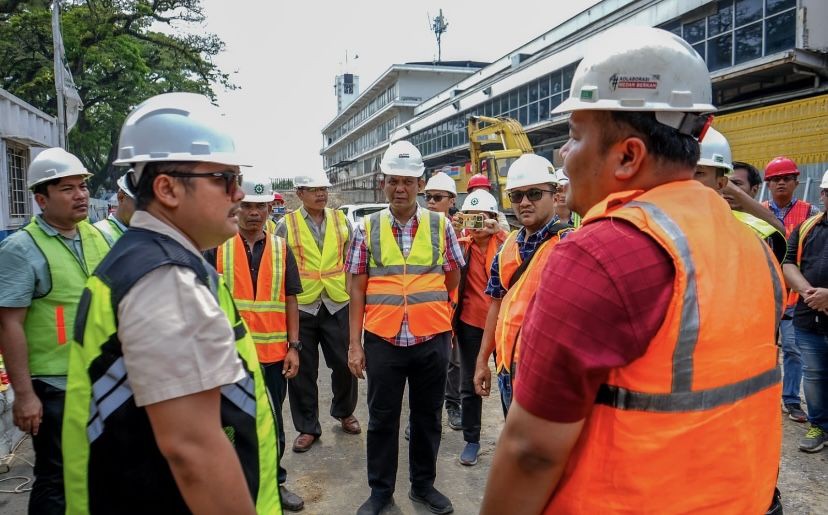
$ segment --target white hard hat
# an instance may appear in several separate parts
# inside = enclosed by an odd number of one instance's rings
[[[437,172],[429,178],[425,186],[424,191],[445,191],[450,193],[456,197],[457,195],[456,185],[455,181],[444,172]]]
[[[654,111],[660,123],[679,129],[683,121],[683,113],[708,113],[716,110],[712,103],[710,75],[704,60],[686,41],[672,33],[656,28],[640,26],[615,27],[596,37],[574,73],[569,98],[555,108],[552,113],[564,113],[579,110]]]
[[[39,184],[63,177],[75,176],[79,175],[86,176],[92,175],[76,156],[59,147],[45,149],[34,158],[28,168],[28,181],[27,186],[30,190]]]
[[[467,195],[463,203],[461,211],[482,211],[496,214],[499,211],[495,197],[490,193],[483,189],[478,189]]]
[[[171,161],[208,162],[236,166],[245,166],[236,151],[234,140],[226,131],[228,122],[206,96],[192,93],[168,93],[152,97],[139,104],[127,117],[121,129],[118,150],[118,157],[113,164],[120,166],[134,166],[137,181],[145,163]]]
[[[726,137],[710,126],[707,131],[703,139],[700,144],[700,158],[697,164],[726,169],[728,171],[733,171],[731,151]]]
[[[554,174],[558,184],[562,186],[567,184],[569,183],[569,179],[565,172],[565,169],[561,168],[557,170],[556,169],[555,174]]]
[[[273,194],[271,186],[269,183],[253,181],[243,180],[241,188],[245,195],[241,202],[258,203],[268,203],[273,201]]]
[[[407,141],[397,141],[389,146],[384,154],[380,164],[380,168],[383,174],[411,177],[421,177],[425,169],[421,153],[414,145]]]
[[[828,189],[828,171],[827,169],[824,173],[820,186],[820,189]]]
[[[559,182],[556,176],[554,167],[550,161],[543,157],[536,154],[523,154],[516,160],[511,165],[508,170],[506,182],[506,190],[509,191],[516,188],[534,185],[538,185],[551,183],[558,184]]]
[[[133,171],[131,168],[129,171],[124,174],[120,177],[118,179],[116,183],[120,190],[125,191],[123,192],[132,199],[136,198],[132,191],[129,184],[128,177]]]
[[[298,175],[294,178],[294,185],[296,188],[303,187],[330,187],[332,186],[327,176],[324,172],[312,172],[308,174]]]

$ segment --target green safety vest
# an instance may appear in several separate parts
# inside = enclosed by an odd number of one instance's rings
[[[732,212],[733,216],[756,232],[761,238],[766,239],[779,231],[770,224],[754,216],[744,212],[733,210]]]
[[[29,369],[32,376],[66,376],[69,354],[67,345],[74,324],[76,311],[86,280],[102,260],[109,250],[109,244],[103,236],[87,222],[83,221],[76,225],[80,235],[84,261],[82,263],[59,235],[49,236],[34,219],[22,229],[30,235],[46,260],[51,280],[51,289],[45,296],[33,299],[27,311],[24,326],[28,349]]]
[[[115,242],[123,235],[125,231],[121,227],[120,225],[110,218],[106,218],[95,223],[94,227],[109,236],[112,241]]]
[[[297,261],[303,292],[296,296],[300,305],[310,304],[319,298],[323,289],[332,300],[339,303],[348,301],[350,297],[346,289],[343,248],[348,236],[348,223],[341,211],[325,208],[326,230],[321,252],[301,212],[297,210],[285,216],[285,223],[287,231],[287,241]]]
[[[278,488],[278,446],[276,422],[253,341],[222,278],[200,258],[166,236],[147,230],[130,228],[88,282],[81,301],[71,348],[62,437],[67,514],[107,513],[189,513],[168,465],[157,446],[145,408],[136,407],[118,335],[117,305],[139,279],[158,267],[171,265],[191,268],[203,284],[209,286],[234,330],[236,350],[246,372],[242,381],[221,387],[221,424],[236,451],[258,514],[282,514]]]

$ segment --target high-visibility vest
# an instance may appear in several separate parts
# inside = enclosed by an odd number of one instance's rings
[[[51,280],[51,289],[45,296],[33,299],[27,310],[24,326],[27,344],[29,372],[34,376],[66,375],[69,355],[68,343],[75,320],[77,306],[87,279],[109,251],[109,242],[88,222],[82,221],[77,224],[77,230],[80,236],[84,264],[59,236],[51,236],[44,232],[34,218],[23,229],[32,239],[46,260]]]
[[[764,513],[770,504],[776,482],[781,447],[780,388],[775,336],[783,310],[783,281],[781,271],[768,247],[730,215],[730,208],[715,192],[694,181],[677,181],[645,191],[616,192],[591,209],[584,219],[584,225],[606,218],[627,221],[656,241],[672,259],[675,271],[672,297],[664,321],[643,356],[625,366],[612,370],[599,393],[545,513]],[[744,428],[763,427],[762,438]]]
[[[265,231],[270,234],[275,234],[276,232],[277,226],[276,222],[269,218],[266,220],[265,227]]]
[[[772,225],[767,222],[752,215],[741,211],[733,210],[732,213],[735,218],[755,232],[761,238],[773,249],[777,262],[781,263],[785,257],[787,246],[784,235],[780,232]]]
[[[321,252],[300,210],[295,211],[285,216],[284,222],[287,230],[287,242],[296,259],[304,291],[296,297],[300,305],[307,305],[317,300],[324,290],[330,299],[339,303],[349,301],[349,295],[346,288],[344,264],[344,245],[348,238],[348,223],[343,212],[327,208],[324,212],[326,227],[325,235]]]
[[[801,265],[802,254],[804,245],[804,240],[815,226],[820,222],[825,215],[825,212],[821,212],[806,220],[800,225],[796,261],[797,266]]]
[[[221,387],[220,424],[236,451],[251,495],[260,514],[281,514],[278,484],[278,443],[275,417],[253,341],[235,307],[230,293],[223,280],[202,259],[171,239],[155,232],[131,227],[89,280],[83,294],[71,347],[62,433],[63,472],[67,515],[126,513],[190,513],[180,492],[166,459],[160,452],[145,408],[136,406],[118,334],[117,307],[137,281],[153,270],[163,266],[179,266],[193,270],[201,284],[208,286],[235,332],[235,347],[245,372],[243,380]]]
[[[794,228],[796,227],[809,217],[811,208],[811,204],[805,201],[797,200],[791,208],[787,212],[782,222],[785,227],[785,235],[788,239]],[[767,208],[770,209],[769,201],[763,201],[762,205]]]
[[[246,244],[238,234],[228,240],[217,248],[216,259],[216,270],[224,276],[224,280],[231,292],[237,308],[247,324],[261,363],[275,363],[283,360],[287,353],[287,331],[285,290],[286,244],[284,239],[272,233],[267,233],[263,252],[258,271],[257,284],[254,297],[253,284],[245,248]]]
[[[95,223],[93,226],[108,236],[115,243],[125,232],[117,221],[116,222],[111,214],[106,218]]]
[[[506,295],[502,298],[495,333],[496,355],[496,369],[498,373],[505,371],[514,374],[515,364],[519,361],[520,349],[519,341],[520,331],[528,308],[540,284],[543,270],[554,246],[560,241],[560,234],[556,234],[545,241],[535,250],[531,261],[516,282],[509,286],[513,276],[522,263],[517,240],[518,231],[513,231],[507,238],[498,254],[498,258],[500,282],[507,291]]]
[[[463,299],[466,286],[468,270],[470,263],[471,247],[476,244],[471,236],[464,236],[458,240],[464,255],[465,261],[465,265],[458,288],[453,291],[457,292],[453,301],[457,304],[452,314],[452,319],[456,325],[461,315],[463,307]],[[487,243],[486,252],[484,258],[484,268],[488,278],[494,258],[505,239],[502,235],[506,234],[505,230],[500,232],[490,237]]]
[[[364,329],[381,337],[390,338],[398,334],[404,317],[407,313],[410,332],[416,336],[428,336],[451,331],[451,324],[448,293],[445,286],[445,276],[443,269],[447,225],[447,220],[443,215],[419,209],[419,225],[408,256],[404,257],[392,231],[390,209],[384,209],[365,218],[365,243],[368,250],[368,278],[366,294]]]

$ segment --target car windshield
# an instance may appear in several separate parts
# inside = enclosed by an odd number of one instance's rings
[[[363,218],[375,212],[380,211],[385,208],[381,206],[370,206],[372,207],[355,208],[353,214],[353,218],[356,223],[361,223]]]

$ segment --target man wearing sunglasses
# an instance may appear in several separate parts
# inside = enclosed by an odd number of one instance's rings
[[[239,159],[233,140],[225,131],[227,122],[205,96],[189,93],[172,93],[155,96],[136,106],[121,129],[116,165],[134,167],[131,187],[138,207],[130,226],[87,282],[78,312],[71,350],[64,422],[64,470],[68,513],[169,512],[280,513],[276,451],[278,443],[275,419],[252,336],[244,324],[225,281],[200,254],[237,235],[239,205],[245,195],[240,187]]]
[[[512,386],[516,378],[519,359],[519,336],[525,313],[538,287],[545,264],[553,248],[571,226],[555,220],[555,194],[559,185],[554,168],[546,158],[533,154],[525,154],[516,160],[508,171],[506,187],[515,215],[524,228],[510,234],[492,262],[489,280],[485,291],[493,300],[489,307],[479,353],[476,361],[474,377],[475,390],[478,395],[488,396],[491,389],[490,357],[495,353],[496,369],[504,416],[508,413],[512,395]]]

